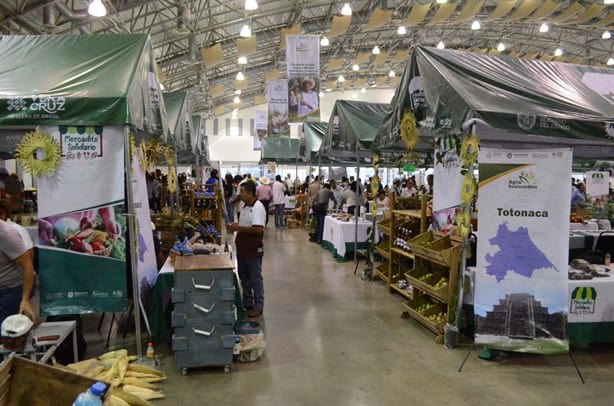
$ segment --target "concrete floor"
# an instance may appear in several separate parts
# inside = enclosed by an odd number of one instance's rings
[[[162,359],[161,368],[170,378],[163,384],[167,399],[155,401],[154,405],[267,405],[496,405],[614,405],[614,346],[574,349],[574,355],[587,384],[582,385],[568,355],[541,357],[517,354],[490,361],[478,360],[476,351],[472,352],[461,374],[457,371],[469,348],[465,346],[450,351],[435,343],[434,335],[414,321],[400,318],[402,298],[391,294],[382,282],[365,282],[353,273],[354,263],[337,264],[330,253],[308,241],[303,229],[276,230],[270,227],[266,232],[264,264],[265,302],[264,317],[259,319],[263,327],[268,347],[262,359],[253,363],[235,363],[231,372],[225,375],[221,368],[190,369],[187,376],[180,376],[169,348],[156,348]],[[103,337],[94,331],[98,320],[90,317],[86,322],[89,357],[103,351]],[[133,346],[134,339],[112,341],[112,347]]]

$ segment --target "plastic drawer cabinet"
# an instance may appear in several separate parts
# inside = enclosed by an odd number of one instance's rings
[[[234,305],[235,291],[233,270],[234,265],[227,255],[214,255],[210,256],[195,256],[177,257],[175,261],[175,282],[171,297],[174,307],[172,315],[172,325],[173,329],[172,346],[177,366],[184,376],[188,368],[214,366],[224,366],[225,373],[229,371],[233,358],[235,310]]]

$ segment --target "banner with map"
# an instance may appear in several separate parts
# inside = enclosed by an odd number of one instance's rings
[[[493,348],[515,351],[548,354],[568,351],[569,347],[566,331],[568,298],[567,264],[569,239],[568,235],[570,206],[569,181],[571,174],[572,153],[570,149],[508,150],[483,148],[479,152],[479,164],[478,217],[479,231],[474,301],[476,329],[475,342]]]

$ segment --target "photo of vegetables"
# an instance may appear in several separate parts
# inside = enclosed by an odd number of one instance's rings
[[[114,258],[120,260],[125,260],[126,250],[125,233],[126,229],[125,218],[121,214],[123,210],[123,203],[112,206],[106,206],[93,209],[69,213],[59,216],[52,216],[39,219],[39,244],[82,253]]]

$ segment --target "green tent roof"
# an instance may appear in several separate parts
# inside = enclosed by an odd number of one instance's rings
[[[274,160],[278,162],[296,162],[299,156],[300,139],[295,138],[277,137],[268,136],[263,142],[262,155],[262,160]]]
[[[151,41],[146,34],[103,35],[51,35],[29,36],[0,36],[0,125],[130,125],[153,134],[167,134],[164,104],[160,96]]]
[[[192,118],[187,96],[187,92],[181,91],[171,92],[163,93],[163,96],[167,114],[167,120],[169,124],[171,144],[175,145],[178,151],[193,151],[195,144],[192,143],[192,137],[194,132],[192,126]]]

